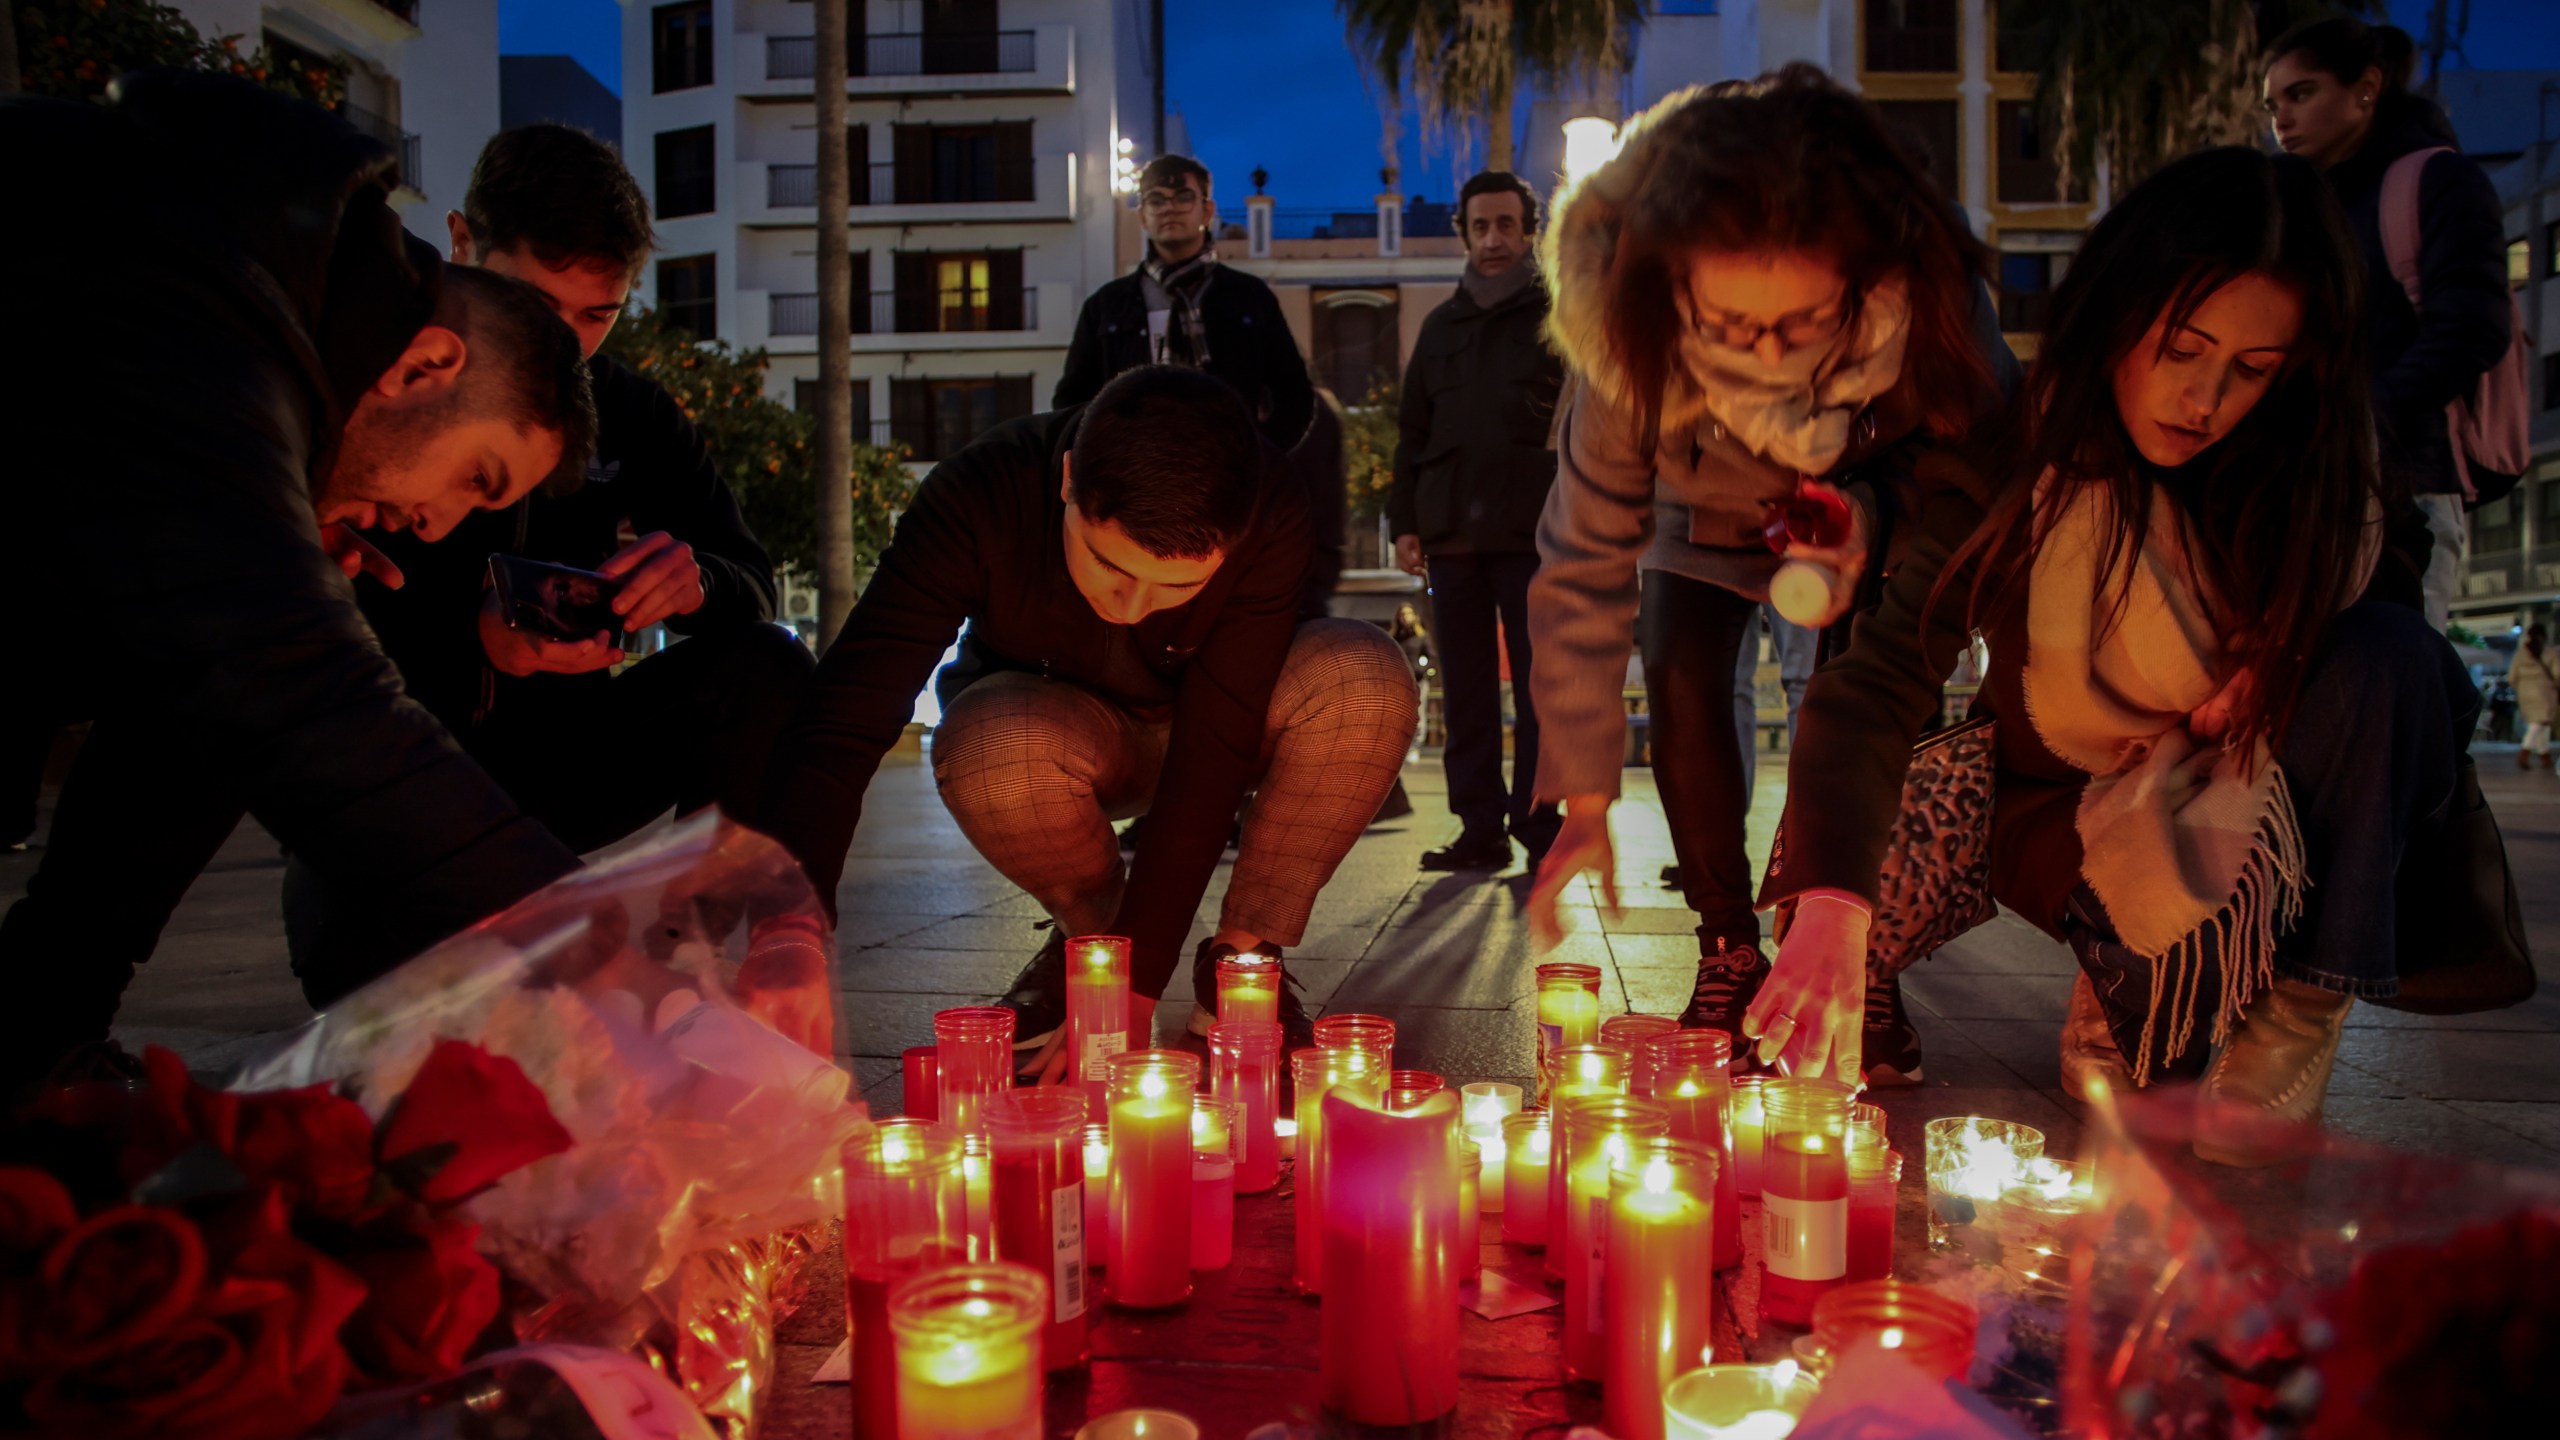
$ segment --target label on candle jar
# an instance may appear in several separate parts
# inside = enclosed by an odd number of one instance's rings
[[[1111,1032],[1084,1035],[1081,1057],[1081,1072],[1088,1081],[1100,1081],[1106,1078],[1105,1070],[1108,1059],[1125,1051],[1128,1045],[1125,1032]]]
[[[1768,1272],[1793,1280],[1824,1281],[1844,1278],[1847,1268],[1846,1242],[1848,1199],[1803,1200],[1764,1191],[1765,1239],[1765,1262]]]
[[[1607,1308],[1604,1299],[1606,1292],[1605,1270],[1606,1240],[1609,1224],[1609,1200],[1604,1196],[1591,1198],[1589,1209],[1591,1242],[1586,1259],[1587,1294],[1591,1297],[1584,1307],[1586,1332],[1597,1335],[1603,1332]]]
[[[1084,1183],[1080,1181],[1052,1191],[1053,1265],[1052,1287],[1054,1322],[1062,1323],[1082,1315],[1085,1309],[1084,1216]]]

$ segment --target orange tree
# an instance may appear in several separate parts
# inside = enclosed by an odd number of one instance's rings
[[[115,76],[138,68],[165,67],[231,74],[334,109],[344,97],[345,73],[339,66],[287,62],[263,46],[243,52],[239,35],[204,38],[178,10],[147,0],[15,0],[14,13],[21,85],[27,93],[77,99],[97,99]]]

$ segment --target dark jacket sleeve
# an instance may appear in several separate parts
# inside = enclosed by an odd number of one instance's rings
[[[705,602],[697,611],[668,620],[669,628],[685,634],[771,620],[779,608],[772,559],[749,530],[733,492],[715,468],[704,436],[664,389],[634,375],[625,383],[638,388],[625,412],[637,431],[616,442],[624,466],[615,484],[628,487],[629,518],[636,534],[664,531],[691,547],[702,574]]]
[[[1384,509],[1391,538],[1418,533],[1418,460],[1431,439],[1433,411],[1426,356],[1434,352],[1424,341],[1433,333],[1439,317],[1427,317],[1401,380],[1397,439],[1392,464],[1392,481]]]
[[[1847,649],[1811,677],[1801,706],[1783,821],[1783,844],[1773,856],[1760,899],[1764,907],[1817,888],[1844,890],[1875,904],[1881,867],[1900,802],[1912,746],[1940,705],[1944,682],[1968,642],[1972,566],[1952,577],[1933,610],[1929,602],[1955,551],[1979,524],[1984,512],[1981,483],[1954,456],[1931,451],[1917,465],[1918,514],[1906,535],[1910,544],[1886,582],[1880,604],[1854,621]]]
[[[759,827],[779,839],[799,862],[830,913],[867,788],[886,752],[898,741],[935,666],[985,592],[986,578],[976,537],[989,523],[976,509],[959,467],[981,462],[967,452],[928,475],[896,527],[892,541],[842,630],[817,667],[815,680],[777,747]]]
[[[1295,635],[1310,546],[1305,510],[1295,497],[1281,494],[1263,528],[1233,558],[1249,564],[1183,677],[1165,761],[1114,927],[1132,941],[1132,983],[1137,993],[1159,999],[1169,982],[1243,795],[1258,772],[1271,696]]]
[[[1112,291],[1109,285],[1097,289],[1081,307],[1064,366],[1052,396],[1051,409],[1063,409],[1090,401],[1111,377],[1102,321]]]
[[[1260,285],[1256,302],[1264,317],[1260,329],[1265,349],[1260,365],[1273,410],[1261,427],[1276,449],[1284,453],[1292,449],[1307,432],[1315,405],[1314,387],[1305,356],[1300,351],[1275,294],[1267,285]]]
[[[2430,158],[2420,180],[2420,297],[2417,337],[2376,380],[2376,398],[2385,427],[2405,433],[2465,394],[2506,352],[2512,340],[2512,302],[2506,277],[2504,217],[2493,185],[2477,163],[2449,152]]]

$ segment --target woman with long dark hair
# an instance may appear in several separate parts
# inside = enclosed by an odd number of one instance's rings
[[[2410,36],[2396,27],[2336,18],[2296,25],[2270,47],[2262,94],[2278,146],[2318,166],[2339,201],[2360,249],[2365,286],[2364,336],[2384,472],[2412,492],[2437,535],[2425,581],[2430,622],[2443,629],[2468,551],[2467,468],[2448,432],[2447,405],[2468,393],[2508,351],[2514,315],[2506,273],[2503,207],[2486,172],[2461,153],[2450,121],[2434,101],[2408,90],[2416,49]],[[2417,214],[2411,265],[2420,295],[2415,304],[2395,273],[2387,247],[2389,176],[2403,161],[2418,168],[2410,189]]]
[[[1939,450],[1918,463],[1923,509],[1911,549],[1846,651],[1810,683],[1778,856],[1762,898],[1796,902],[1796,920],[1746,1023],[1764,1059],[1788,1058],[1796,1072],[1855,1072],[1869,923],[1914,741],[1939,704],[1939,681],[1978,628],[1991,656],[1976,713],[1996,716],[1989,794],[1928,796],[1933,807],[1989,807],[1990,888],[2004,907],[2072,946],[2081,965],[2062,1042],[2066,1086],[2130,1085],[2203,1071],[2207,1089],[2249,1110],[2316,1119],[2350,1002],[2396,989],[2394,875],[2412,832],[2445,809],[2472,690],[2451,650],[2412,607],[2366,597],[2384,552],[2387,481],[2377,468],[2362,376],[2361,261],[2319,176],[2302,161],[2225,148],[2178,160],[2132,191],[2098,223],[2059,289],[2029,381],[1987,461]],[[2237,1163],[2263,1158],[2247,1137],[2214,1130],[2198,1151]]]
[[[1888,136],[1875,109],[1807,65],[1755,81],[1683,92],[1631,121],[1621,153],[1565,195],[1543,243],[1553,302],[1548,333],[1576,378],[1559,424],[1559,470],[1540,525],[1541,568],[1531,590],[1535,702],[1544,730],[1536,798],[1564,803],[1565,823],[1531,894],[1532,925],[1553,936],[1558,895],[1573,878],[1591,872],[1614,903],[1615,864],[1606,815],[1620,788],[1626,663],[1640,636],[1654,769],[1700,947],[1699,973],[1683,1024],[1732,1031],[1766,972],[1743,834],[1748,803],[1734,697],[1737,658],[1786,559],[1812,566],[1811,624],[1828,624],[1845,611],[1913,446],[1961,433],[1999,398],[1994,365],[2012,366],[1979,282],[1988,256],[1941,193]],[[1872,999],[1878,1084],[1919,1079],[1918,1044],[1889,978]],[[1773,514],[1804,502],[1826,507],[1847,533],[1800,536],[1783,556],[1766,539]]]

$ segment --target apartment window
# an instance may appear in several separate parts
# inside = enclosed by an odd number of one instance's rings
[[[1875,102],[1885,120],[1888,134],[1898,143],[1916,152],[1941,191],[1950,197],[1961,193],[1960,109],[1958,101],[1886,101]]]
[[[2084,203],[2089,199],[2085,180],[2076,181],[2067,197],[2060,188],[2061,167],[2052,149],[2050,127],[2033,102],[2002,101],[1997,106],[1998,147],[1996,164],[1997,198],[2004,205],[2050,204],[2066,199],[2071,203]]]
[[[704,126],[658,133],[655,139],[656,215],[662,219],[708,213],[716,209],[715,156],[715,126]]]
[[[2537,538],[2545,547],[2560,535],[2560,515],[2560,479],[2544,478],[2534,484]]]
[[[717,317],[716,258],[715,254],[665,258],[657,263],[657,312],[666,325],[691,332],[696,337],[712,337],[718,333]]]
[[[2473,512],[2473,547],[2476,552],[2490,554],[2515,550],[2520,546],[2521,534],[2518,498],[2513,492],[2496,500],[2482,503]]]
[[[995,425],[1032,414],[1032,377],[1025,375],[936,379],[891,379],[892,437],[908,446],[916,460],[937,461],[950,457]]]
[[[1334,393],[1351,401],[1368,395],[1379,380],[1393,377],[1397,368],[1400,307],[1393,294],[1367,290],[1312,293],[1315,372]]]
[[[967,125],[897,125],[894,129],[894,187],[899,204],[968,203],[1034,200],[1031,121]]]
[[[2003,252],[1999,257],[1999,305],[2001,329],[2007,333],[2040,333],[2044,326],[2061,256],[2038,252]]]
[[[689,3],[657,6],[652,12],[653,92],[665,93],[712,84],[712,5],[705,0]]]
[[[2522,287],[2530,280],[2532,272],[2530,239],[2519,238],[2509,242],[2506,249],[2507,277],[2512,287]]]
[[[868,379],[857,376],[852,379],[850,389],[852,424],[852,438],[858,443],[871,443],[873,439],[871,416],[871,387]],[[815,415],[818,405],[819,381],[812,379],[799,379],[794,382],[793,401],[795,410]]]
[[[895,325],[901,333],[957,333],[1024,329],[1023,251],[1016,249],[968,252],[900,252],[893,267]]]
[[[1869,72],[1920,73],[1955,73],[1958,69],[1958,0],[1869,0],[1863,5],[1864,67]]]

